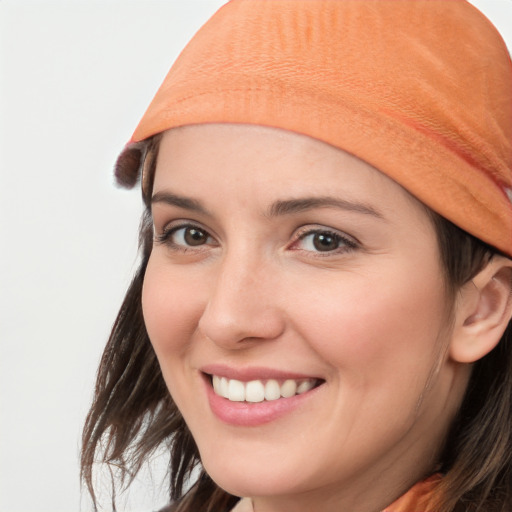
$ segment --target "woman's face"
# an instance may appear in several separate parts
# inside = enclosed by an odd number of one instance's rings
[[[361,160],[309,137],[269,128],[244,125],[195,125],[166,132],[161,143],[154,185],[152,208],[155,239],[144,282],[143,308],[146,325],[168,388],[195,438],[206,470],[221,487],[236,495],[254,496],[260,510],[313,510],[311,503],[345,504],[348,511],[387,504],[434,467],[439,446],[465,386],[445,350],[450,341],[448,306],[434,229],[423,207],[397,184]]]

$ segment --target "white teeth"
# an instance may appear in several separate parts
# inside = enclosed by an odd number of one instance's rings
[[[271,379],[266,382],[265,387],[265,400],[270,401],[279,399],[281,396],[280,387],[278,381]]]
[[[212,382],[213,388],[216,394],[222,396],[223,394],[220,389],[220,380],[222,379],[215,375],[213,375],[212,378]]]
[[[261,381],[255,380],[256,381],[251,381],[246,384],[245,391],[245,397],[246,401],[251,402],[262,402],[265,397],[265,389],[263,384]]]
[[[289,398],[298,394],[302,394],[314,388],[316,381],[315,379],[303,379],[297,380],[291,379],[285,380],[281,385],[276,379],[270,379],[266,382],[259,380],[244,382],[238,380],[212,375],[212,381],[213,389],[216,394],[229,400],[238,402],[245,401],[254,403],[261,402],[265,400],[270,401],[276,400],[280,398]]]
[[[228,387],[228,394],[227,398],[231,401],[245,401],[245,387],[243,382],[237,380],[231,379],[233,380],[229,380]]]
[[[228,396],[228,379],[224,377],[223,377],[221,378],[220,379],[220,395],[226,397]]]
[[[310,390],[314,387],[314,381],[310,380],[305,380],[307,381],[303,381],[297,386],[297,390],[296,393],[298,394],[302,394]]]
[[[285,398],[288,398],[295,395],[297,390],[297,383],[293,380],[287,380],[282,384],[281,389],[281,396]]]

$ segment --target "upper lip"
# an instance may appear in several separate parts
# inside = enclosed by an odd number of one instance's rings
[[[312,379],[324,380],[315,375],[308,374],[265,367],[254,366],[246,367],[234,367],[223,364],[208,364],[199,368],[203,373],[237,380],[244,382],[255,380],[266,380],[271,379],[280,380],[295,379],[293,380]]]

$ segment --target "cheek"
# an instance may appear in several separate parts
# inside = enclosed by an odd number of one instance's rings
[[[190,391],[192,384],[198,384],[190,381],[193,376],[189,370],[189,356],[195,333],[202,309],[199,288],[201,283],[186,278],[179,268],[175,271],[171,271],[168,264],[157,257],[149,260],[144,280],[142,295],[142,305],[144,320],[149,337],[159,363],[165,383],[175,403],[185,417],[192,418],[203,404],[197,404],[195,398],[191,400]]]
[[[343,285],[327,284],[323,288],[322,296],[316,295],[305,300],[300,314],[303,336],[310,341],[317,353],[334,368],[338,374],[363,391],[367,388],[378,389],[384,394],[385,390],[395,389],[409,382],[422,386],[436,361],[439,348],[438,340],[443,332],[445,303],[442,280],[433,278],[423,279],[414,278],[401,280],[392,279],[393,272],[377,274],[374,279],[360,278],[356,275],[343,280]]]
[[[159,360],[168,355],[175,356],[185,351],[192,335],[195,330],[200,311],[197,289],[193,282],[183,283],[179,276],[170,271],[168,267],[160,265],[156,258],[150,258],[144,280],[142,295],[142,305],[144,320],[149,337]],[[173,361],[172,358],[166,361]]]

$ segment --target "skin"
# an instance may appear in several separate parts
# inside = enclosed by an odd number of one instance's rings
[[[194,125],[168,131],[162,138],[154,183],[152,213],[154,221],[155,242],[146,273],[142,298],[145,323],[170,392],[195,438],[205,468],[218,485],[235,495],[252,497],[256,512],[307,511],[377,512],[389,504],[419,480],[435,471],[437,453],[468,382],[468,368],[449,357],[453,332],[447,311],[457,312],[446,293],[434,229],[422,205],[389,178],[356,157],[312,138],[276,129],[244,125]],[[221,421],[212,411],[207,398],[204,367],[215,363],[238,369],[265,368],[315,377],[323,382],[293,410],[268,423],[256,426],[234,426]],[[277,211],[276,202],[330,197],[339,203],[313,204]],[[318,251],[313,232],[334,233],[342,237],[332,250]],[[205,236],[200,245],[188,246],[183,225],[191,224]],[[175,195],[194,201],[176,203]]]

